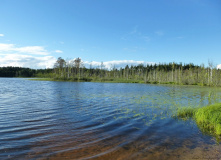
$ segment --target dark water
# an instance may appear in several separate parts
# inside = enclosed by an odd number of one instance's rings
[[[221,146],[214,136],[202,133],[194,122],[190,120],[184,121],[173,118],[178,108],[190,106],[193,107],[202,106],[220,101],[220,96],[221,90],[216,88],[197,87],[135,84],[87,83],[65,82],[30,81],[25,79],[4,78],[0,78],[0,159],[221,159]]]

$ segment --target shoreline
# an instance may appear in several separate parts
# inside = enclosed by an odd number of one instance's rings
[[[36,77],[30,78],[24,77],[30,80],[37,81],[47,81],[64,82],[87,82],[104,83],[130,83],[145,84],[162,85],[180,86],[192,86],[205,87],[209,87],[211,88],[216,87],[221,88],[221,86],[217,86],[197,84],[182,84],[171,82],[164,82],[166,83],[160,82],[161,83],[157,82],[147,82],[139,80],[100,80],[86,79],[88,80],[83,79],[78,80],[68,79],[66,80],[62,79],[46,78]],[[16,78],[15,76],[14,78]],[[20,78],[22,78],[21,76]]]

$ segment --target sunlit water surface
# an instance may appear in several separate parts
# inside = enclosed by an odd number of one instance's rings
[[[184,121],[173,118],[178,108],[191,106],[192,107],[204,106],[210,104],[220,101],[220,96],[221,90],[217,88],[213,88],[190,86],[181,86],[161,85],[110,83],[91,83],[36,81],[31,81],[26,79],[4,78],[0,78],[0,159],[221,159],[221,148],[220,143],[215,137],[201,132],[193,121],[190,120]]]

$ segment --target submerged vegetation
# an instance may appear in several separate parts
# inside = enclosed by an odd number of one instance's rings
[[[149,126],[165,119],[171,118],[175,120],[180,119],[184,120],[183,123],[193,124],[195,126],[195,122],[203,133],[209,134],[219,139],[221,135],[220,129],[221,123],[221,106],[220,99],[221,95],[220,88],[216,88],[193,86],[183,86],[153,85],[148,85],[149,90],[140,90],[139,94],[129,93],[109,95],[101,94],[103,95],[95,95],[91,97],[88,95],[87,99],[101,98],[101,101],[107,99],[117,106],[116,111],[118,114],[114,118],[118,120],[127,119],[125,120],[135,119],[140,122],[145,126]],[[125,85],[132,87],[139,87],[146,86],[141,84],[139,85]],[[126,102],[133,105],[124,105],[124,103],[118,103],[120,102]]]
[[[221,103],[216,103],[218,104],[215,104],[200,108],[188,108],[179,110],[177,116],[178,118],[182,118],[186,119],[189,118],[193,118],[201,129],[202,130],[205,132],[208,132],[216,135],[221,136]]]

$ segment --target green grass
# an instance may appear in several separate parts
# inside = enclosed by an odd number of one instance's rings
[[[186,108],[182,108],[178,109],[177,116],[179,118],[186,120],[186,119],[194,117],[195,114],[197,110],[197,108],[192,108],[188,107]]]
[[[219,103],[220,104],[216,104],[205,107],[198,109],[196,113],[195,114],[195,119],[197,123],[198,124],[204,129],[209,130],[207,131],[213,132],[217,135],[221,135],[221,104]]]
[[[196,122],[199,127],[205,132],[208,132],[216,135],[221,136],[221,103],[216,103],[218,104],[215,104],[200,108],[190,108],[182,109],[178,110],[177,117],[182,119],[193,118]]]
[[[209,86],[201,83],[187,84],[175,82],[167,82],[161,81],[163,82],[155,81],[144,81],[144,79],[128,78],[130,79],[120,78],[106,78],[94,77],[90,77],[72,78],[74,77],[68,78],[61,78],[57,77],[53,78],[45,78],[41,76],[37,76],[36,78],[30,80],[47,81],[61,81],[84,82],[97,82],[114,83],[136,83],[153,84],[161,84],[178,85],[192,85],[205,86]],[[50,74],[48,77],[52,77]],[[25,77],[20,77],[23,78]]]
[[[51,78],[31,78],[33,79],[29,79],[27,80],[40,81],[53,81],[53,79]]]

